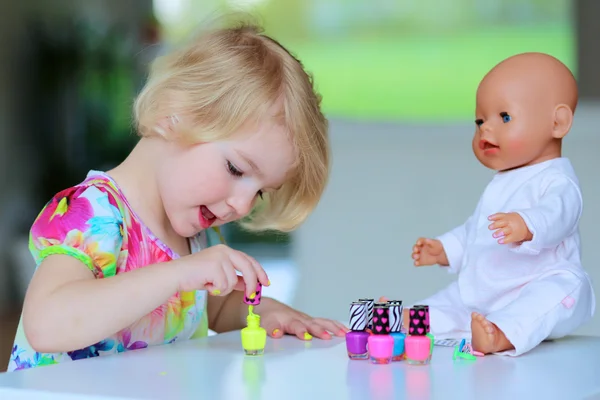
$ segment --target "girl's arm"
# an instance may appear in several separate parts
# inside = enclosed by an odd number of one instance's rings
[[[72,351],[94,344],[112,335],[143,317],[168,300],[178,289],[178,277],[173,270],[173,266],[166,263],[156,264],[111,277],[96,280],[91,271],[81,262],[73,257],[59,254],[49,256],[41,263],[33,277],[26,295],[23,310],[23,321],[25,333],[30,345],[38,352],[49,353]]]

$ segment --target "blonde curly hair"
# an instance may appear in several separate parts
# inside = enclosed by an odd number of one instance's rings
[[[327,120],[321,110],[321,97],[316,93],[311,76],[305,71],[301,62],[275,40],[266,35],[257,23],[239,22],[234,26],[204,30],[181,48],[159,58],[153,63],[148,81],[135,101],[134,114],[138,131],[141,136],[161,135],[169,139],[182,140],[191,144],[225,140],[233,135],[245,124],[273,118],[285,128],[296,154],[296,162],[292,173],[280,189],[264,194],[263,200],[259,199],[250,215],[240,222],[246,228],[253,231],[272,230],[287,232],[294,230],[305,220],[318,204],[328,180],[330,158]],[[172,130],[161,129],[160,120],[171,115],[186,117],[187,124]],[[277,115],[273,117],[273,109],[278,109]]]

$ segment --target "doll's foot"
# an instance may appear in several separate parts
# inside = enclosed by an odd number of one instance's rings
[[[471,341],[473,349],[482,353],[485,354],[500,352],[515,348],[508,340],[502,331],[494,324],[486,319],[483,315],[474,312],[472,315],[471,325],[472,337]]]

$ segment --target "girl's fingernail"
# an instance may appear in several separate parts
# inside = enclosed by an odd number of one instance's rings
[[[272,333],[273,336],[277,335],[280,331],[279,329],[274,329]]]
[[[268,286],[272,285],[271,284],[270,280],[268,280],[267,285]]]
[[[305,332],[304,335],[304,340],[310,340],[312,339],[312,335],[307,332]]]
[[[220,294],[222,292],[218,289],[215,289],[211,294],[216,296]]]

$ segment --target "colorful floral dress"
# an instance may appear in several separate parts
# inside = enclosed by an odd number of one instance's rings
[[[91,270],[97,279],[107,278],[152,264],[175,259],[179,256],[152,234],[136,215],[114,181],[103,172],[91,171],[84,182],[59,193],[44,207],[31,228],[29,246],[37,266],[51,254],[63,254],[75,257]],[[46,354],[33,351],[24,334],[22,318],[19,323],[7,371],[11,371],[116,353],[208,335],[206,308],[206,291],[177,292],[168,301],[135,323],[112,336],[83,349],[62,353]],[[202,233],[189,241],[193,253],[208,246],[206,232]]]

